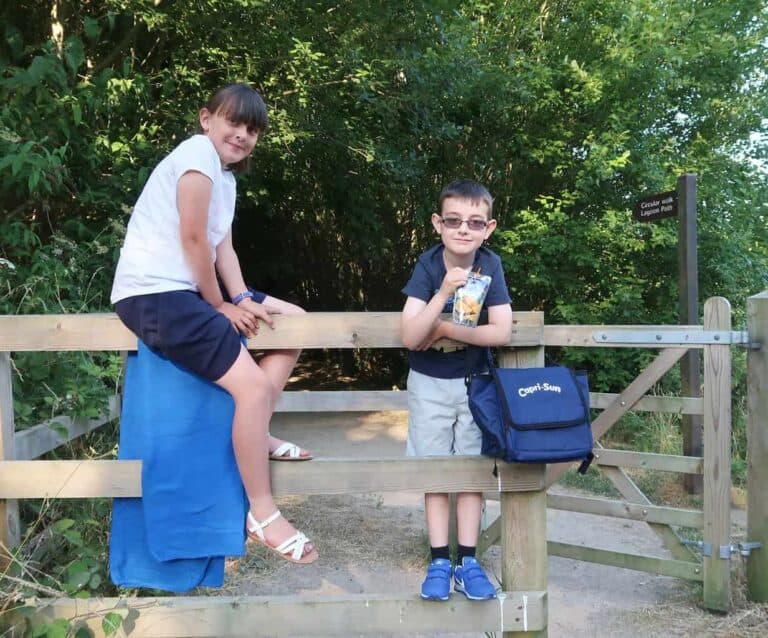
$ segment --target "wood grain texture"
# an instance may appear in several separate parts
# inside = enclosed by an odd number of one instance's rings
[[[423,492],[498,491],[535,491],[543,488],[543,467],[538,465],[498,463],[498,476],[494,476],[494,459],[479,457],[405,457],[386,458],[322,459],[299,463],[271,462],[270,467],[274,496],[298,494],[345,494],[406,491]],[[78,461],[11,461],[0,463],[0,498],[77,498],[141,496],[141,461],[82,460]]]
[[[747,512],[747,541],[762,543],[762,548],[751,553],[747,559],[747,585],[750,598],[758,602],[768,602],[768,496],[768,390],[768,290],[747,300],[747,325],[751,340],[762,345],[759,349],[750,350],[748,354],[748,393],[747,400],[748,410],[747,451],[748,465],[747,488],[748,497]]]
[[[704,457],[703,480],[703,506],[705,514],[703,540],[712,545],[712,556],[703,557],[704,579],[703,605],[709,609],[727,612],[730,605],[730,560],[720,558],[719,547],[730,547],[731,446],[731,351],[728,345],[709,345],[704,348],[704,383],[703,394],[704,404],[703,427]],[[715,297],[707,300],[704,307],[704,327],[708,330],[731,330],[731,313],[730,304],[725,298]]]
[[[518,631],[546,627],[546,591],[500,592],[498,600],[475,602],[455,596],[446,604],[423,601],[410,592],[398,595],[350,594],[329,596],[313,595],[241,597],[194,597],[59,599],[32,599],[26,602],[37,607],[36,623],[50,622],[57,618],[78,619],[97,637],[105,636],[100,622],[109,611],[120,611],[127,616],[132,629],[128,635],[146,638],[224,638],[261,635],[268,636],[321,636],[358,634],[363,630],[368,633],[403,634]]]

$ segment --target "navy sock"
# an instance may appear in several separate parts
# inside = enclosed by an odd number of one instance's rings
[[[431,547],[431,560],[441,558],[450,560],[449,546],[447,544],[446,546],[436,547]]]
[[[476,556],[476,546],[465,546],[458,543],[457,550],[457,563],[461,564],[465,556],[472,557]]]

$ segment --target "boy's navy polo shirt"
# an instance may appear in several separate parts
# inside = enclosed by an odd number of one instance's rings
[[[443,244],[439,244],[424,252],[419,258],[410,279],[402,291],[405,295],[423,300],[426,304],[438,292],[446,273],[446,269],[443,257],[444,248]],[[452,352],[443,352],[435,350],[409,351],[409,362],[411,369],[429,376],[448,379],[463,378],[466,373],[466,354],[464,350]],[[476,253],[472,271],[481,268],[481,274],[491,276],[492,280],[484,304],[479,324],[487,324],[487,307],[507,304],[511,302],[508,292],[500,257],[490,250],[482,246]],[[453,295],[443,309],[443,313],[453,313]],[[480,362],[486,358],[478,358]]]

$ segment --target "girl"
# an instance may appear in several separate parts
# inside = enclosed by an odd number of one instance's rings
[[[134,208],[117,267],[111,298],[120,320],[151,348],[175,362],[221,386],[232,395],[235,405],[232,439],[237,465],[251,506],[246,526],[250,536],[294,563],[312,563],[319,555],[308,539],[279,514],[271,493],[268,459],[303,460],[312,458],[306,451],[268,435],[268,425],[279,396],[297,360],[298,350],[271,351],[256,363],[241,342],[240,334],[257,334],[260,320],[273,329],[272,313],[296,314],[305,312],[301,308],[246,287],[230,235],[235,206],[236,184],[233,172],[246,171],[251,152],[268,123],[265,104],[259,94],[247,84],[232,84],[219,89],[198,113],[202,134],[192,136],[174,149],[152,172]]]

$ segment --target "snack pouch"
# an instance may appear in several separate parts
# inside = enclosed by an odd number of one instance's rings
[[[481,310],[492,279],[490,276],[470,272],[467,282],[465,285],[457,289],[455,293],[452,318],[454,323],[470,327],[476,327],[478,323]]]

